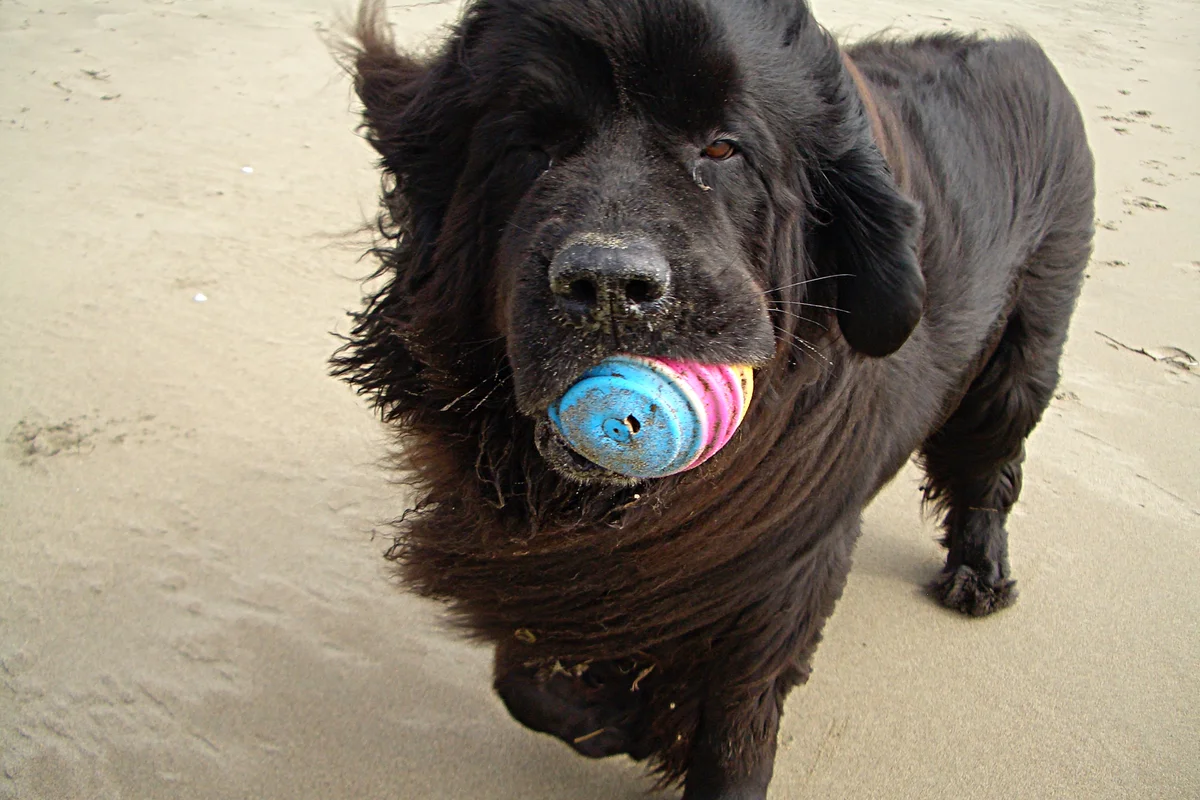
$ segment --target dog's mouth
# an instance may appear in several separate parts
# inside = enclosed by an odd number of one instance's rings
[[[629,486],[639,483],[642,479],[621,474],[593,462],[574,450],[547,416],[535,424],[535,443],[541,455],[551,467],[564,476],[582,483],[606,483],[619,486]]]

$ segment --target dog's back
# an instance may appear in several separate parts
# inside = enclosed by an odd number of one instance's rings
[[[990,251],[1014,249],[1021,243],[1034,244],[1068,226],[1091,235],[1092,218],[1089,209],[1094,194],[1092,160],[1078,107],[1053,64],[1037,44],[1027,38],[991,39],[945,34],[902,41],[873,39],[847,49],[856,64],[872,83],[872,88],[897,115],[901,133],[910,144],[905,155],[913,169],[924,169],[925,181],[910,181],[905,188],[920,194],[919,201],[944,208],[960,229],[957,233],[963,247]],[[1016,261],[1029,253],[1011,252]]]
[[[1022,299],[1037,290],[1027,279],[1032,268],[1073,298],[1090,250],[1093,233],[1094,170],[1081,115],[1074,100],[1052,63],[1035,41],[1021,37],[997,40],[943,33],[911,40],[873,39],[847,49],[871,85],[899,143],[891,159],[904,190],[925,207],[921,258],[928,294],[922,328],[938,342],[937,353],[946,366],[969,365],[959,376],[966,387],[992,352],[1005,322]]]

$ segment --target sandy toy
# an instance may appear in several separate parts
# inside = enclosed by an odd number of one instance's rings
[[[751,367],[676,361],[658,358],[624,355],[608,358],[584,374],[549,411],[550,418],[570,447],[593,463],[628,477],[653,478],[681,472],[703,463],[728,443],[744,417],[752,395],[753,377]]]

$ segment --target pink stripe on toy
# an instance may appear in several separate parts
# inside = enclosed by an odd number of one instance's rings
[[[652,360],[670,368],[688,387],[701,403],[704,410],[704,439],[697,457],[679,471],[691,469],[705,461],[721,449],[735,433],[744,414],[748,401],[743,392],[743,379],[734,369],[727,365],[686,362],[656,358]]]

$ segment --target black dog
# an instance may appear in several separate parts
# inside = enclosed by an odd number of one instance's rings
[[[946,569],[933,586],[942,603],[973,615],[985,615],[1014,601],[1004,523],[1020,491],[1023,444],[1048,402],[1093,235],[1093,167],[1079,112],[1048,59],[1032,41],[944,35],[839,47],[799,0],[476,0],[435,56],[421,60],[396,51],[377,1],[363,7],[351,56],[368,139],[381,155],[385,181],[380,280],[333,365],[395,426],[421,501],[400,523],[391,556],[411,588],[445,602],[470,633],[496,645],[496,688],[515,718],[594,757],[622,753],[651,760],[666,785],[682,780],[688,798],[763,798],[771,777],[780,712],[789,690],[806,679],[823,624],[843,589],[864,506],[916,451],[928,472],[926,496],[945,512]],[[755,366],[757,393],[734,441],[699,469],[658,480],[633,481],[592,464],[570,450],[547,421],[547,409],[581,373],[616,352]]]

